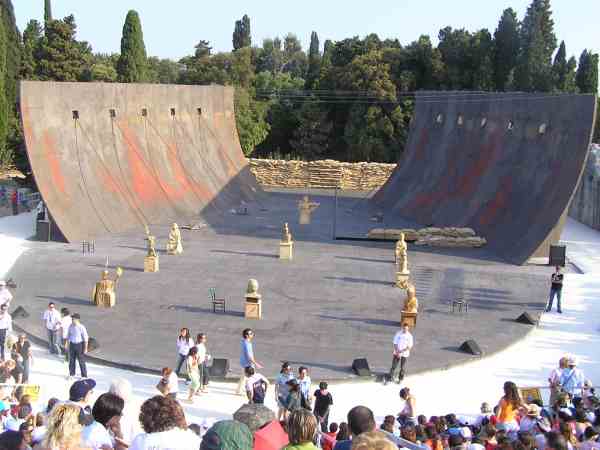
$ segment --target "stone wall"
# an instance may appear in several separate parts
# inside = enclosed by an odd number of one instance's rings
[[[587,163],[575,194],[571,202],[569,210],[569,216],[580,222],[593,228],[600,230],[600,145],[596,144],[592,144],[588,158]]]
[[[307,187],[332,189],[336,187],[346,190],[373,190],[378,188],[386,182],[397,164],[367,163],[347,163],[331,160],[325,160],[308,162],[291,160],[249,159],[250,168],[260,185],[276,187],[301,188]]]

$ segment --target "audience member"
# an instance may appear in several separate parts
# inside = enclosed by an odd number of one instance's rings
[[[365,432],[375,431],[376,425],[372,411],[368,408],[364,406],[356,406],[349,411],[347,415],[349,430],[353,438],[355,438]],[[338,441],[333,450],[350,450],[351,448],[352,441],[348,439],[344,440],[340,440],[338,435]]]
[[[379,431],[369,431],[361,434],[352,441],[351,450],[396,450],[398,447],[392,442],[388,438],[385,434]]]
[[[0,450],[26,450],[29,448],[25,440],[23,433],[16,431],[5,431],[0,434]]]
[[[291,411],[288,421],[288,433],[290,444],[283,449],[286,450],[316,450],[315,441],[317,434],[317,421],[314,415],[309,410],[302,408]],[[299,387],[298,383],[295,385]]]
[[[293,371],[291,365],[287,362],[283,362],[281,368],[280,372],[276,380],[275,389],[275,395],[278,406],[278,410],[277,417],[280,421],[286,419],[287,401],[290,389],[288,382],[294,379]]]
[[[199,450],[252,450],[253,446],[253,439],[252,434],[246,425],[240,422],[232,420],[224,420],[216,423],[210,428],[204,436]]]
[[[83,427],[82,434],[82,441],[85,446],[89,446],[94,450],[100,450],[104,447],[115,448],[119,449],[128,447],[123,445],[123,437],[120,426],[120,419],[124,406],[124,400],[115,394],[105,393],[98,397],[92,409],[93,420],[90,424]],[[111,431],[114,438],[111,437]]]
[[[323,450],[332,450],[335,444],[337,439],[336,439],[338,431],[338,423],[332,422],[329,426],[329,432],[322,433],[321,442],[321,446]],[[317,420],[318,422],[318,417]]]
[[[142,431],[139,420],[139,405],[134,403],[133,396],[133,389],[131,384],[127,379],[119,378],[112,381],[109,388],[109,392],[121,398],[124,402],[124,407],[120,419],[120,428],[123,436],[122,440],[129,445],[137,435]],[[176,382],[177,382],[177,377],[173,374]]]
[[[80,422],[80,417],[81,409],[78,405],[71,403],[61,403],[54,406],[48,418],[47,431],[46,435],[42,441],[34,450],[55,450],[59,449],[80,450],[82,426]]]
[[[82,411],[81,422],[83,426],[89,425],[93,420],[92,410],[90,404],[94,387],[95,389],[96,383],[94,379],[85,379],[83,380],[78,380],[71,385],[69,393],[69,400],[79,407]]]
[[[163,395],[171,397],[171,398],[176,401],[179,388],[179,383],[177,374],[169,367],[164,367],[161,371],[162,378],[161,379],[158,386],[163,386],[158,388]]]
[[[320,425],[321,432],[325,433],[328,429],[328,424],[330,409],[333,404],[332,394],[328,390],[328,383],[323,381],[319,383],[319,389],[315,391],[314,396],[315,399],[314,404],[314,413]]]
[[[561,374],[559,383],[563,391],[569,394],[572,398],[577,397],[582,398],[585,379],[583,372],[576,368],[577,362],[576,358],[574,356],[570,356],[567,361],[567,368],[564,369]]]
[[[503,387],[504,395],[500,400],[498,405],[499,411],[497,421],[497,428],[506,432],[512,439],[516,438],[516,434],[519,428],[517,417],[520,408],[524,406],[517,387],[512,381],[505,382]]]

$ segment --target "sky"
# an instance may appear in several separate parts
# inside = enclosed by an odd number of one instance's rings
[[[261,45],[264,38],[286,35],[290,31],[298,36],[306,50],[312,30],[317,32],[322,46],[325,39],[338,40],[357,35],[361,37],[376,32],[380,38],[398,38],[403,45],[415,40],[422,34],[429,34],[436,43],[438,31],[446,26],[471,30],[487,28],[493,33],[503,10],[511,6],[522,20],[530,0],[371,0],[366,2],[353,0],[306,0],[293,2],[257,0],[249,1],[222,0],[218,1],[180,0],[160,1],[156,0],[52,0],[54,19],[74,13],[78,27],[78,39],[88,41],[96,52],[108,53],[119,52],[123,23],[128,9],[135,9],[140,14],[148,56],[177,59],[193,53],[194,46],[201,40],[208,40],[215,51],[231,51],[234,22],[247,13],[251,19],[252,45]],[[558,42],[565,40],[568,55],[579,56],[585,47],[600,53],[600,28],[597,23],[600,13],[600,0],[551,0]],[[22,31],[30,19],[43,20],[43,0],[13,0],[18,26]]]

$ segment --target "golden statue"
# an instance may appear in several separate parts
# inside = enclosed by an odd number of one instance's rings
[[[407,249],[407,245],[404,237],[404,233],[400,233],[400,239],[396,243],[395,252],[395,256],[397,268],[397,272],[403,274],[409,274],[408,266]]]
[[[147,225],[144,225],[145,229],[146,236],[145,240],[147,241],[147,256],[152,257],[157,257],[157,253],[155,247],[156,240],[155,236],[151,235],[149,229]]]
[[[416,295],[416,290],[414,285],[409,283],[407,289],[407,294],[403,308],[402,312],[411,313],[418,313],[418,301]]]
[[[167,245],[167,253],[171,255],[181,254],[183,251],[181,236],[181,233],[177,224],[173,223],[170,230]]]
[[[284,243],[288,243],[292,242],[292,236],[289,230],[288,224],[287,222],[283,224],[282,237],[281,242]]]
[[[309,202],[309,195],[304,195],[302,201],[298,202],[299,216],[299,224],[311,224],[311,215],[314,210],[318,208],[320,204],[315,202]]]
[[[115,291],[116,285],[123,272],[121,268],[117,266],[115,280],[109,278],[109,270],[102,271],[101,280],[95,284],[92,295],[93,304],[99,307],[105,307],[107,308],[114,307],[116,302],[116,296]]]

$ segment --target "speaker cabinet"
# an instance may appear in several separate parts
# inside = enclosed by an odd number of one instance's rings
[[[478,344],[473,340],[468,340],[464,342],[463,342],[459,348],[460,351],[473,355],[477,355],[479,356],[483,354],[483,353]]]
[[[352,368],[353,370],[358,376],[363,377],[367,377],[371,376],[371,373],[368,362],[366,358],[361,358],[357,359],[354,359],[352,364]]]

